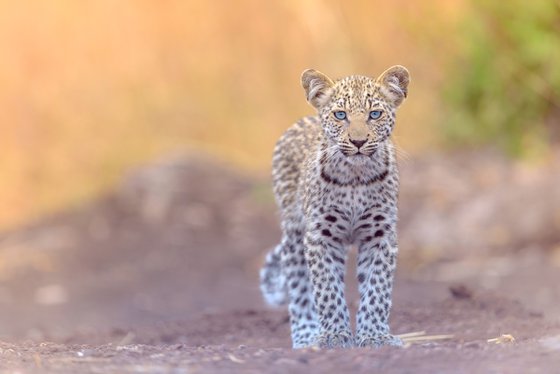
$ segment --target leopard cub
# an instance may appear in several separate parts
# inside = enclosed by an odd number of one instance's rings
[[[396,110],[407,96],[409,77],[407,69],[401,66],[392,66],[376,79],[364,76],[350,76],[335,81],[315,70],[305,70],[302,76],[302,84],[309,103],[317,109],[318,115],[303,118],[287,130],[277,143],[273,158],[273,188],[281,214],[282,240],[269,254],[260,273],[262,294],[269,304],[278,305],[288,303],[293,347],[376,347],[384,345],[402,345],[401,340],[390,334],[388,323],[397,253],[397,202],[399,181],[394,147],[390,138],[394,127]],[[344,294],[345,265],[348,249],[353,243],[357,248],[357,275],[360,297],[355,336],[351,331],[349,313]]]

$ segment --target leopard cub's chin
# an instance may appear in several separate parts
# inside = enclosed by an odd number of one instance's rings
[[[361,153],[357,153],[353,155],[351,155],[346,157],[346,161],[350,164],[352,165],[359,166],[364,165],[370,161],[370,157]]]

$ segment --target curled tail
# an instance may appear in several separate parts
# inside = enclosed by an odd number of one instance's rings
[[[288,295],[286,285],[286,278],[282,271],[281,262],[281,255],[282,245],[280,244],[268,252],[266,256],[264,265],[260,271],[260,288],[264,298],[269,305],[275,306],[279,306],[287,303],[288,299]]]

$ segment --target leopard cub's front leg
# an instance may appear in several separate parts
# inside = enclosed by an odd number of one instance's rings
[[[357,323],[356,346],[361,347],[379,347],[384,345],[403,346],[402,340],[390,333],[388,320],[392,303],[392,291],[394,274],[396,267],[396,258],[398,250],[396,236],[396,209],[393,214],[374,212],[364,215],[368,222],[361,223],[361,227],[366,228],[359,233],[357,273],[360,297],[360,303],[357,316]]]
[[[310,277],[313,287],[313,293],[316,309],[319,319],[319,334],[315,343],[318,347],[325,348],[352,347],[354,343],[349,321],[349,313],[344,296],[344,281],[346,252],[339,233],[324,222],[311,222],[305,237],[305,251]]]

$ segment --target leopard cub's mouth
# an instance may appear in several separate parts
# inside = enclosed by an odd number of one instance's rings
[[[346,157],[350,158],[354,158],[358,159],[363,158],[368,158],[372,156],[377,150],[377,146],[376,148],[365,150],[351,150],[353,151],[341,150],[341,151]]]

